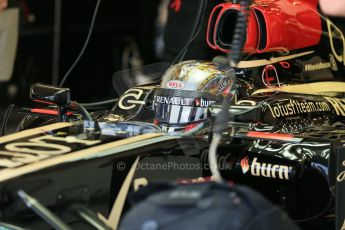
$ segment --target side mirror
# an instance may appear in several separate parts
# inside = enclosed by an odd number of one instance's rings
[[[30,99],[34,101],[38,101],[44,103],[51,104],[55,104],[60,107],[61,106],[67,106],[70,102],[70,89],[68,88],[59,88],[52,86],[38,83],[34,85],[33,85],[30,90]]]
[[[50,104],[55,104],[58,108],[58,119],[61,123],[67,120],[67,108],[70,103],[70,89],[68,88],[60,88],[48,85],[38,83],[34,85],[33,85],[30,90],[30,98],[31,100],[43,103]]]

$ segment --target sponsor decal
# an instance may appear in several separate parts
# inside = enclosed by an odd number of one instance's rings
[[[324,97],[332,106],[335,111],[337,115],[341,116],[345,116],[345,100],[343,99],[334,98],[328,97]]]
[[[273,117],[276,118],[294,115],[301,114],[316,112],[322,112],[331,111],[331,109],[328,104],[327,102],[317,101],[308,101],[306,100],[302,101],[298,101],[290,99],[288,103],[271,105],[269,104],[268,103],[268,107]]]
[[[141,101],[140,99],[144,92],[143,90],[139,89],[128,89],[124,94],[119,100],[118,105],[121,109],[125,110],[129,110],[133,109],[137,106],[144,105],[145,103],[145,101]]]
[[[154,101],[155,103],[164,104],[176,105],[187,106],[193,106],[194,104],[195,99],[193,98],[189,98],[173,97],[159,96],[155,95],[154,97]]]
[[[243,174],[246,174],[248,171],[250,167],[249,164],[249,159],[250,158],[246,157],[242,159],[241,162],[240,162]]]
[[[91,146],[101,142],[102,141],[97,140],[95,141],[78,139],[78,138],[71,136],[63,137],[59,137],[48,135],[30,139],[26,141],[9,143],[4,146],[5,150],[0,151],[0,167],[7,168],[11,168],[16,167],[38,161],[47,158],[68,153],[72,151],[71,144],[80,144],[88,146]]]
[[[331,64],[330,62],[322,63],[324,62],[319,62],[315,64],[306,64],[304,67],[304,71],[308,72],[310,71],[314,71],[324,69],[331,68]]]
[[[286,166],[282,165],[266,163],[260,163],[256,157],[253,160],[251,164],[249,164],[249,159],[246,157],[241,160],[241,166],[243,174],[245,174],[248,172],[253,176],[258,176],[271,178],[275,178],[283,180],[289,180],[289,171],[291,171],[291,167]]]
[[[204,107],[208,107],[216,102],[217,101],[211,101],[200,98],[188,98],[174,97],[158,96],[154,96],[154,103],[165,104],[175,105],[186,106],[193,106]]]
[[[208,107],[215,103],[217,101],[211,101],[205,100],[201,98],[200,99],[196,99],[195,101],[195,105],[201,107]]]
[[[171,80],[173,81],[169,81],[167,84],[167,87],[171,89],[180,89],[184,88],[185,84],[184,82],[177,80]]]
[[[341,172],[340,173],[337,177],[337,181],[340,182],[341,182],[345,181],[345,170]],[[342,164],[343,167],[345,167],[345,161],[343,161]]]

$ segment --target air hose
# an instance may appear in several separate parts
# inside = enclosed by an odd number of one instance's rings
[[[225,97],[222,103],[222,108],[221,112],[217,116],[213,125],[213,135],[209,150],[209,159],[210,169],[215,181],[221,183],[223,180],[220,173],[217,162],[217,158],[216,154],[217,150],[222,138],[222,134],[227,127],[227,124],[231,118],[231,114],[229,112],[229,98]],[[240,61],[243,53],[242,50],[246,40],[248,17],[249,16],[251,0],[241,0],[240,3],[241,13],[238,13],[235,29],[232,41],[231,51],[228,56],[230,64],[230,66],[235,68]]]
[[[247,29],[248,19],[250,11],[250,7],[251,1],[249,0],[241,0],[240,3],[240,12],[238,12],[238,14],[236,24],[232,41],[231,51],[229,54],[230,66],[235,67],[237,66],[241,59],[243,54],[242,50],[246,41],[247,33]]]

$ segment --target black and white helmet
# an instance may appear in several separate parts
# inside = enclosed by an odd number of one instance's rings
[[[156,90],[154,98],[155,118],[155,122],[168,132],[186,132],[197,127],[201,127],[208,117],[208,107],[215,103],[219,102],[226,96],[230,94],[234,94],[235,78],[235,71],[217,63],[191,60],[182,62],[171,67],[163,75],[160,87]]]

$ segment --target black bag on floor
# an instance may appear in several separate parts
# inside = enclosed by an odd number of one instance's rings
[[[256,192],[246,187],[240,186],[231,186],[214,183],[202,183],[198,184],[176,185],[169,184],[149,186],[136,193],[132,198],[136,204],[123,218],[119,230],[188,230],[192,229],[199,230],[246,230],[258,229],[262,230],[273,229],[294,230],[298,228],[283,210],[271,203]]]

